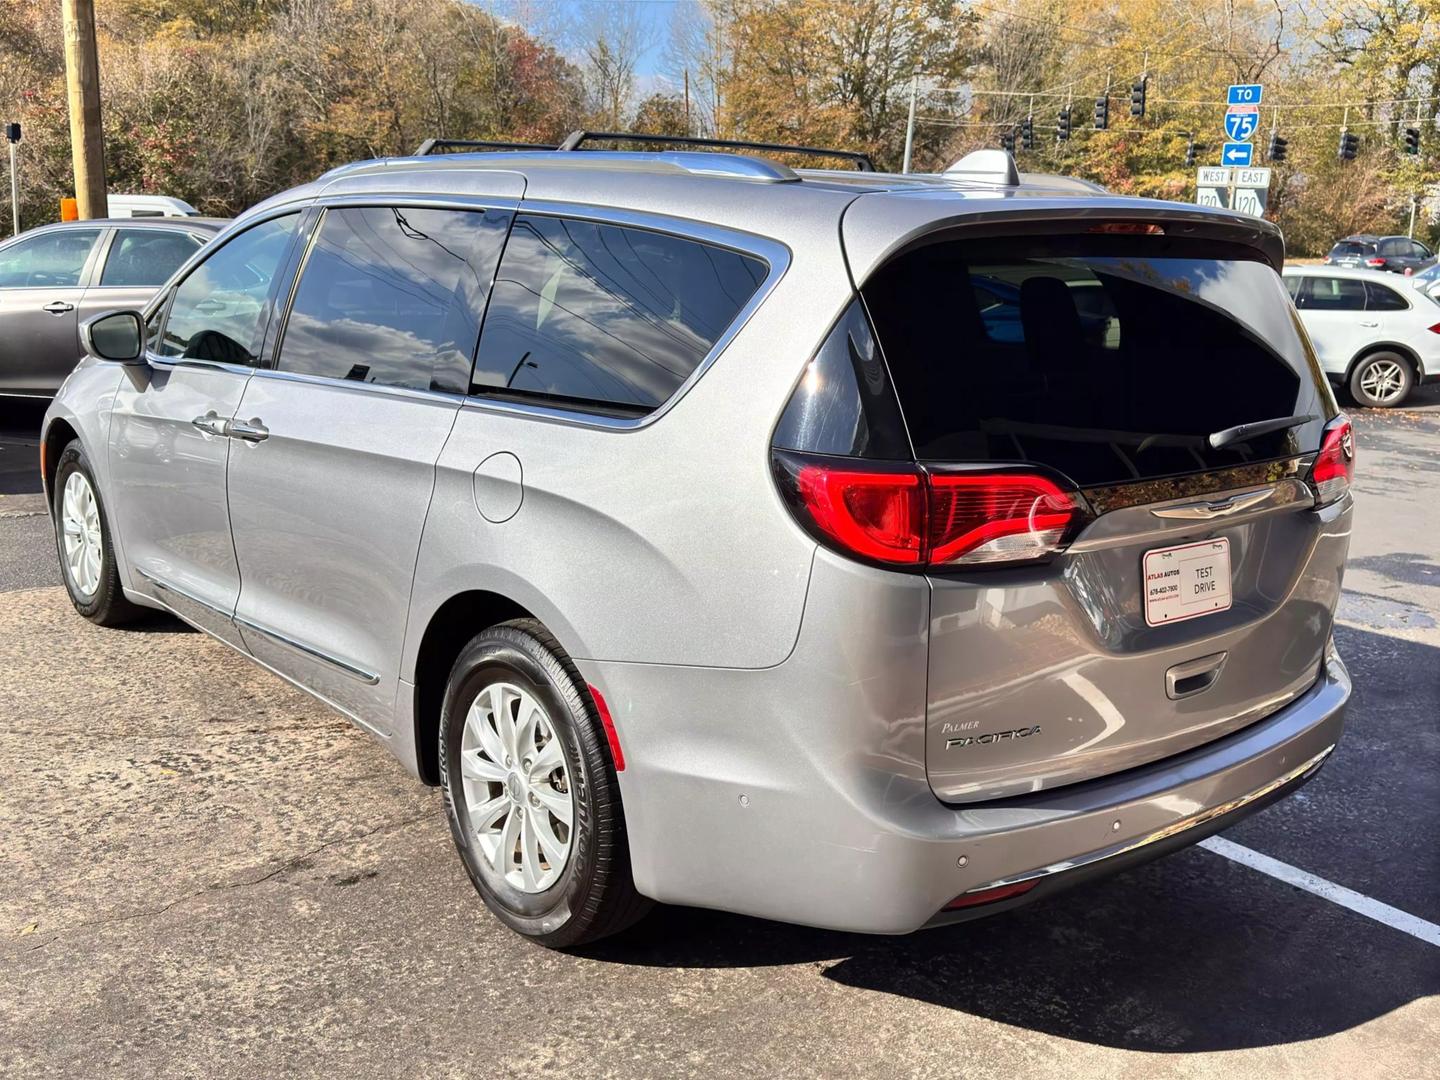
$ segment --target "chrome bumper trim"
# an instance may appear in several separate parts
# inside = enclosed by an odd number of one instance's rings
[[[1248,793],[1185,818],[1152,833],[1027,872],[989,881],[966,890],[966,895],[1030,881],[1093,864],[1128,853],[1179,834],[1233,812],[1317,770],[1335,749],[1334,743],[1307,761]]]

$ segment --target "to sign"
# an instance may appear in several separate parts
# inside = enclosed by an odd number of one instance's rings
[[[1261,84],[1231,84],[1228,89],[1227,104],[1232,105],[1251,105],[1258,106],[1262,102],[1263,88]]]
[[[1227,142],[1223,145],[1222,160],[1225,165],[1247,167],[1251,164],[1253,146],[1246,142]]]
[[[1234,140],[1249,140],[1259,126],[1259,114],[1258,107],[1251,105],[1232,105],[1227,110],[1224,120],[1224,128],[1227,138]]]

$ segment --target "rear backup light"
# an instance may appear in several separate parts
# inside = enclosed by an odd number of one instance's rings
[[[1348,489],[1353,479],[1356,454],[1352,426],[1347,416],[1340,414],[1325,427],[1321,446],[1311,470],[1310,483],[1315,493],[1317,506],[1329,505],[1341,498]]]
[[[1000,901],[1027,893],[1037,885],[1040,879],[1036,879],[962,894],[945,905],[946,911],[966,908]]]
[[[776,478],[794,514],[815,537],[840,553],[888,566],[938,567],[1030,561],[1060,550],[1089,513],[1080,497],[1040,473],[1024,471],[934,471],[912,464],[883,465],[852,459],[824,458],[776,450],[774,457]]]

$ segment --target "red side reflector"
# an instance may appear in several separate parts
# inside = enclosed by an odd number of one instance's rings
[[[613,763],[617,773],[625,770],[625,761],[624,756],[613,720],[607,704],[602,694],[593,684],[587,684],[601,721],[612,756]]]
[[[996,902],[1026,893],[1035,887],[1040,881],[1036,879],[960,895],[945,905],[944,910],[956,910]]]
[[[1316,494],[1318,505],[1327,505],[1339,499],[1349,487],[1353,479],[1356,454],[1352,427],[1348,418],[1342,414],[1330,422],[1325,429],[1322,446],[1311,469],[1311,482]]]

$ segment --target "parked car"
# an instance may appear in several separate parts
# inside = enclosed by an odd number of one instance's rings
[[[1325,265],[1373,269],[1396,273],[1412,273],[1428,266],[1435,261],[1435,254],[1424,244],[1402,236],[1355,235],[1343,239],[1335,244],[1324,260]]]
[[[33,229],[0,244],[0,395],[51,397],[82,354],[78,323],[99,312],[122,306],[142,306],[166,280],[225,224],[215,219],[158,222],[100,219],[56,224]]]
[[[1413,288],[1421,292],[1433,301],[1440,305],[1440,264],[1433,264],[1429,267],[1416,273],[1408,279]]]
[[[174,197],[154,195],[109,195],[107,199],[107,215],[114,218],[173,217],[199,217],[199,211],[189,203]]]
[[[1331,380],[1346,387],[1357,402],[1368,407],[1393,407],[1404,402],[1416,385],[1440,378],[1440,311],[1434,303],[1384,272],[1323,267],[1287,267],[1284,271],[1285,281],[1323,369]]]
[[[89,355],[47,412],[41,454],[66,585],[77,612],[106,626],[166,608],[349,715],[426,783],[440,785],[459,856],[486,904],[511,928],[553,947],[592,940],[631,924],[653,899],[859,932],[900,933],[1001,911],[1190,843],[1293,791],[1323,765],[1338,741],[1351,682],[1330,637],[1351,527],[1352,429],[1314,368],[1280,280],[1282,238],[1269,222],[1202,207],[1027,185],[998,151],[966,164],[965,177],[798,170],[742,154],[558,151],[421,157],[345,167],[257,206],[228,228],[144,310],[109,313],[85,324]],[[986,277],[1014,286],[1021,340],[992,338],[969,283]],[[1078,297],[1116,323],[1114,333],[1087,335]]]

